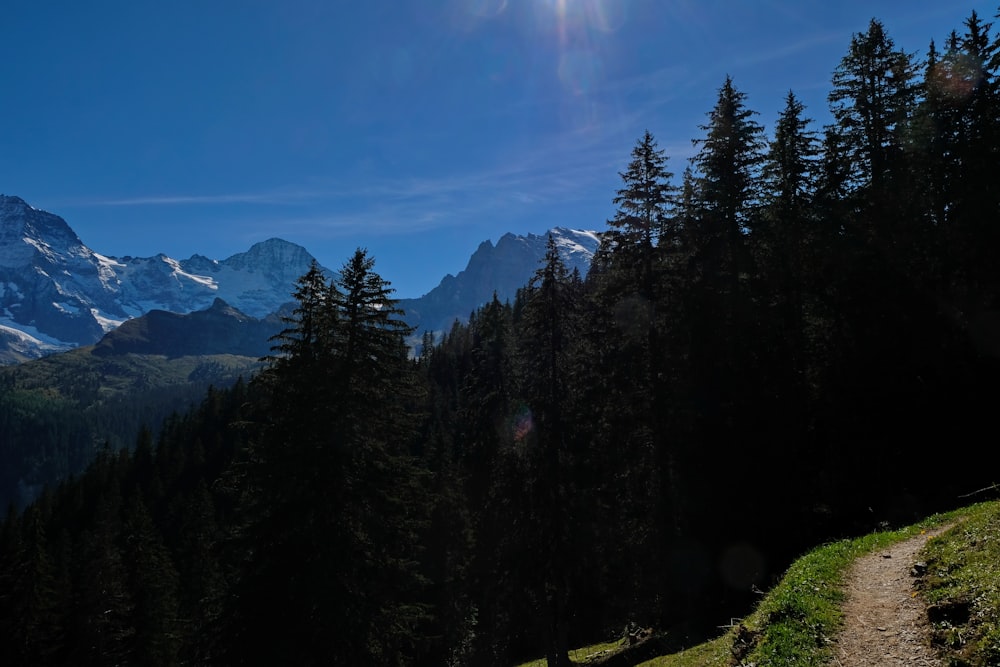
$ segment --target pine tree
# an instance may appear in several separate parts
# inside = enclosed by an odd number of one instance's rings
[[[82,665],[125,664],[132,654],[136,629],[132,622],[135,605],[128,583],[128,575],[120,544],[122,531],[121,512],[121,499],[116,482],[115,486],[104,488],[97,502],[90,529],[79,541],[76,559],[77,567],[73,615],[76,623],[72,637],[71,654]]]
[[[758,273],[763,279],[764,298],[761,303],[779,303],[780,334],[774,339],[776,343],[783,343],[785,362],[795,368],[803,355],[804,295],[810,283],[807,271],[811,259],[809,251],[817,221],[813,209],[817,178],[819,148],[815,133],[808,129],[810,119],[803,117],[804,105],[789,91],[785,106],[778,118],[763,166],[763,206],[754,234],[753,245],[756,250]]]
[[[124,553],[129,571],[129,589],[134,600],[133,619],[135,635],[132,657],[139,664],[165,667],[176,664],[180,641],[177,592],[179,583],[177,573],[160,535],[141,498],[137,494],[130,502],[125,514],[124,529],[127,536]]]
[[[701,278],[709,282],[720,280],[716,288],[728,290],[731,298],[736,298],[744,279],[743,275],[750,269],[745,237],[755,226],[754,214],[760,202],[760,169],[765,145],[763,127],[753,119],[756,113],[745,106],[746,95],[736,88],[728,75],[718,94],[716,105],[708,114],[709,122],[701,127],[706,136],[694,142],[700,151],[693,159],[699,178],[700,227],[692,231],[693,249]]]
[[[64,596],[60,596],[55,568],[47,535],[48,514],[43,507],[46,503],[38,502],[27,509],[22,520],[21,548],[15,554],[12,571],[6,574],[11,577],[5,602],[6,614],[12,615],[8,621],[12,627],[5,628],[11,635],[11,664],[28,665],[47,664],[63,647],[64,638],[59,604]]]
[[[950,225],[953,259],[962,279],[982,299],[987,301],[1000,292],[1000,272],[997,268],[994,250],[1000,242],[1000,234],[996,221],[1000,216],[1000,199],[991,177],[1000,167],[1000,38],[990,41],[989,33],[993,24],[985,24],[974,10],[965,23],[965,31],[949,49],[941,69],[949,75],[942,83],[951,94],[957,114],[958,134],[955,149],[956,173],[952,182],[953,195]]]
[[[674,175],[666,169],[667,157],[660,148],[648,129],[632,150],[632,158],[625,171],[620,173],[622,185],[613,200],[617,209],[613,218],[607,221],[609,229],[605,237],[620,250],[635,249],[641,261],[638,267],[644,274],[643,286],[649,290],[653,249],[658,245],[669,245],[675,242],[677,237],[676,231],[670,225],[671,219],[669,214],[673,204],[675,187],[670,182]]]
[[[952,181],[957,175],[956,148],[959,137],[959,122],[952,81],[954,70],[950,53],[959,39],[954,31],[949,39],[949,53],[941,54],[937,49],[935,42],[931,42],[927,53],[921,101],[916,111],[913,126],[914,160],[920,186],[914,194],[922,199],[924,224],[938,233],[939,237],[946,236],[953,207]],[[950,275],[955,269],[946,266],[945,271]],[[951,278],[944,278],[944,282],[949,282]]]
[[[662,258],[667,252],[674,250],[680,241],[680,235],[671,216],[676,188],[671,183],[673,174],[666,169],[667,157],[647,130],[631,152],[631,159],[626,170],[620,173],[622,184],[613,200],[616,210],[614,217],[607,221],[608,229],[602,240],[602,254],[604,265],[601,269],[603,289],[609,299],[617,304],[619,324],[627,331],[626,335],[637,335],[640,340],[651,335],[654,324],[656,304],[660,296],[661,278],[664,270]]]
[[[400,664],[415,650],[415,629],[425,613],[418,601],[421,579],[417,571],[416,540],[427,504],[421,493],[421,476],[409,453],[414,426],[407,414],[417,396],[414,364],[408,360],[404,337],[410,330],[399,318],[388,283],[373,271],[374,260],[359,248],[332,282],[325,284],[313,268],[300,282],[298,307],[276,347],[277,355],[256,382],[266,398],[253,417],[260,430],[251,449],[245,540],[248,558],[237,587],[240,603],[228,611],[226,644],[232,649],[231,662],[294,662],[298,664]]]
[[[854,34],[848,52],[833,74],[833,88],[828,97],[837,127],[850,150],[853,182],[859,187],[872,187],[876,196],[902,176],[905,134],[918,92],[915,76],[916,67],[910,55],[898,50],[880,21],[872,19],[866,32]]]
[[[858,228],[848,229],[858,243],[865,245],[871,261],[883,265],[884,269],[918,278],[926,272],[917,260],[923,230],[914,223],[920,216],[919,198],[912,196],[918,182],[909,153],[914,131],[914,117],[919,90],[913,56],[897,49],[880,22],[872,19],[866,32],[853,35],[848,52],[833,74],[833,88],[828,96],[835,122],[834,128],[840,135],[850,167],[850,186],[859,205]]]
[[[495,582],[506,581],[523,590],[523,528],[524,518],[521,468],[512,447],[519,406],[514,375],[515,344],[513,330],[513,306],[503,303],[495,296],[473,315],[467,328],[467,362],[459,385],[457,450],[465,475],[465,494],[468,504],[474,539],[468,584],[475,611],[474,635],[465,651],[468,664],[503,665],[511,663],[510,647],[521,613],[518,607],[519,596],[508,586],[498,587]]]
[[[698,173],[698,206],[697,227],[690,230],[691,262],[694,275],[693,286],[700,294],[693,299],[704,302],[695,308],[702,313],[692,337],[702,342],[714,341],[720,345],[713,352],[723,364],[734,364],[735,347],[746,334],[740,331],[746,324],[746,286],[752,267],[747,241],[748,234],[758,226],[756,216],[761,202],[760,175],[764,145],[763,127],[754,120],[756,113],[745,106],[746,95],[735,88],[728,76],[719,91],[716,105],[708,114],[708,123],[702,127],[706,136],[694,142],[700,148],[693,161]]]
[[[528,407],[530,424],[514,434],[524,449],[530,473],[528,493],[532,503],[532,536],[531,553],[536,564],[537,592],[545,614],[543,622],[547,662],[550,667],[568,667],[569,632],[571,584],[580,555],[572,548],[571,536],[575,533],[574,514],[570,507],[574,494],[574,473],[577,444],[572,430],[570,397],[574,390],[571,381],[573,339],[577,332],[574,317],[582,286],[578,281],[574,282],[562,261],[555,241],[550,236],[543,265],[535,274],[523,294],[523,309],[520,321],[519,358],[522,370],[519,383],[521,395]]]
[[[688,272],[678,291],[682,317],[677,319],[683,345],[672,374],[669,404],[677,415],[672,433],[676,463],[666,467],[684,488],[674,496],[675,504],[683,503],[686,535],[709,543],[716,538],[704,531],[705,520],[727,504],[735,509],[722,520],[739,526],[743,505],[726,491],[740,487],[756,459],[755,448],[731,446],[736,439],[753,443],[761,436],[755,402],[760,396],[759,313],[755,310],[753,278],[756,274],[750,241],[763,231],[759,217],[763,198],[761,172],[765,146],[763,128],[755,119],[756,112],[746,107],[746,95],[736,88],[731,78],[727,76],[703,127],[704,137],[693,142],[699,150],[692,160],[695,172],[695,209],[690,230]],[[669,584],[675,595],[674,608],[691,614],[701,603],[698,591],[675,574]],[[703,475],[720,452],[725,452],[726,466],[710,483]],[[713,531],[726,530],[714,522]]]

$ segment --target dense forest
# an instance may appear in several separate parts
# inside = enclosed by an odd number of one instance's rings
[[[171,356],[151,354],[106,353],[112,342],[108,341],[15,366],[0,368],[0,507],[12,501],[19,509],[35,499],[44,487],[83,471],[104,445],[117,449],[134,443],[136,434],[143,425],[158,425],[172,413],[198,405],[209,387],[227,387],[259,366],[258,358],[233,354]],[[267,350],[266,340],[259,348]]]
[[[601,247],[586,278],[566,271],[555,246],[512,304],[494,299],[411,358],[390,288],[364,249],[352,255],[332,282],[315,267],[297,283],[296,308],[261,372],[231,388],[210,390],[197,410],[171,417],[157,433],[142,429],[130,449],[103,451],[86,473],[46,492],[22,513],[11,509],[0,529],[0,651],[8,665],[88,664],[509,665],[521,657],[546,655],[549,665],[568,665],[567,648],[575,642],[619,635],[630,622],[654,628],[679,644],[698,640],[745,611],[795,555],[818,542],[967,502],[960,497],[996,483],[995,417],[1000,388],[1000,43],[991,25],[973,13],[963,26],[921,57],[900,51],[877,19],[853,38],[831,81],[831,125],[817,129],[792,91],[769,135],[733,80],[726,78],[703,124],[695,157],[676,174],[648,131],[627,158]]]

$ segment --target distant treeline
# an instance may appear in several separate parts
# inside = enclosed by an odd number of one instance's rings
[[[630,621],[694,641],[750,609],[753,592],[814,543],[958,505],[960,495],[997,482],[996,418],[1000,389],[1000,40],[976,14],[921,60],[897,49],[878,20],[854,36],[831,82],[832,125],[817,130],[792,92],[769,137],[733,81],[726,78],[696,142],[698,153],[676,178],[650,132],[637,140],[613,200],[617,210],[586,280],[566,270],[555,247],[512,303],[491,301],[436,342],[427,334],[420,359],[409,359],[403,338],[409,333],[369,255],[359,249],[330,283],[316,266],[297,283],[297,307],[265,368],[248,383],[210,393],[198,409],[170,420],[158,437],[142,430],[132,451],[104,451],[84,476],[49,490],[23,513],[11,511],[0,529],[0,651],[9,665],[82,664],[508,665],[525,656],[545,654],[551,665],[567,665],[569,644],[618,634]]]
[[[253,358],[241,358],[224,355],[171,359],[152,357],[140,358],[123,354],[116,357],[98,356],[83,348],[13,367],[0,368],[0,504],[13,503],[19,508],[34,500],[44,487],[81,473],[105,445],[117,449],[134,445],[137,432],[144,426],[156,428],[173,412],[184,412],[199,404],[209,386],[228,387],[243,373],[249,374],[257,365]]]

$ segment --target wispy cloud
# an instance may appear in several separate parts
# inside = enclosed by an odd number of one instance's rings
[[[776,44],[775,48],[742,54],[739,59],[731,62],[733,66],[738,65],[742,68],[752,68],[767,63],[788,58],[823,45],[845,43],[852,33],[844,30],[834,30],[810,35],[790,43]]]
[[[323,193],[313,190],[288,190],[281,189],[267,192],[247,193],[231,193],[200,195],[174,194],[166,195],[154,195],[114,198],[86,199],[73,202],[75,206],[108,206],[112,207],[143,206],[213,205],[254,204],[291,204],[318,198]]]
[[[301,240],[384,236],[468,226],[494,230],[534,220],[554,224],[603,225],[602,206],[611,204],[619,173],[625,167],[641,126],[635,115],[608,115],[610,120],[603,124],[570,126],[540,138],[537,142],[501,148],[477,169],[454,168],[427,174],[410,173],[397,176],[375,176],[369,171],[314,176],[308,182],[279,184],[253,192],[191,193],[182,192],[96,197],[65,203],[69,206],[116,209],[132,207],[145,211],[185,207],[186,219],[232,226],[232,233],[253,240],[276,234]],[[627,85],[643,85],[636,80]]]

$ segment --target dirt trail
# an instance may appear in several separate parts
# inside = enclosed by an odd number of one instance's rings
[[[916,555],[928,539],[944,531],[944,527],[910,539],[859,559],[852,567],[846,579],[845,627],[835,641],[834,664],[843,667],[876,666],[885,667],[905,666],[934,667],[943,665],[930,645],[926,608],[919,597],[915,597],[914,581],[910,573]]]

